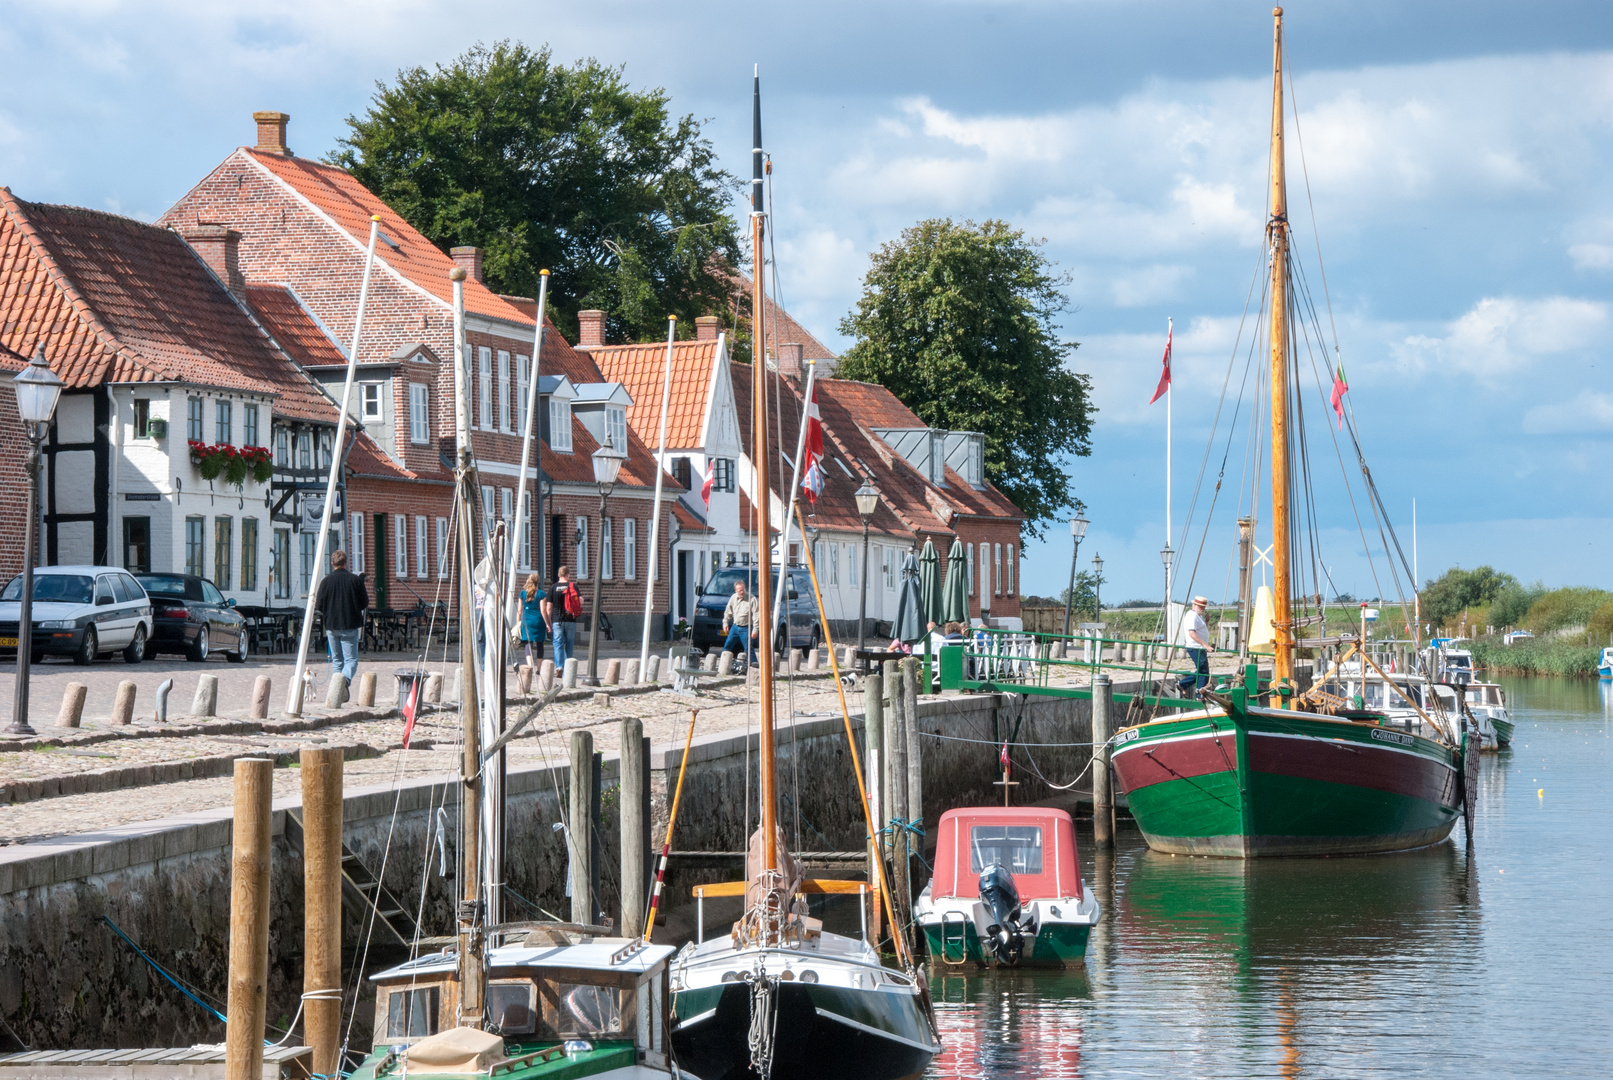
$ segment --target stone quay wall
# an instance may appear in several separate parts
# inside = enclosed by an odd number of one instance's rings
[[[0,849],[0,1042],[8,1049],[161,1046],[223,1041],[223,1025],[164,980],[105,924],[108,917],[160,965],[223,1011],[226,988],[231,827],[230,810],[222,809]],[[1056,794],[1046,782],[1070,783],[1090,759],[1090,701],[983,694],[920,700],[926,823],[953,806],[1001,803],[997,741],[1016,732],[1014,802],[1027,804]],[[451,934],[458,830],[458,783],[414,782],[348,791],[344,804],[344,842],[405,906],[422,911],[422,934]],[[798,810],[801,849],[859,851],[867,836],[852,781],[843,718],[814,716],[781,723],[777,739],[781,822],[793,847]],[[509,773],[505,880],[514,893],[505,903],[505,919],[534,918],[527,905],[568,917],[566,850],[555,825],[570,786],[564,765]],[[754,824],[755,804],[745,796],[759,736],[730,730],[694,738],[673,847],[689,851],[739,851]],[[268,1020],[273,1026],[290,1023],[302,991],[302,859],[285,822],[297,799],[274,803]],[[596,861],[600,908],[614,915],[619,904],[618,762],[603,761]],[[683,751],[682,741],[651,750],[652,849],[658,853]],[[366,956],[361,913],[344,902],[344,979],[351,1011],[355,968],[404,958],[374,937]],[[733,877],[733,871],[674,868],[663,896],[663,911],[690,903],[689,885]],[[361,986],[351,1046],[368,1047],[372,994]],[[860,694],[848,699],[859,755],[864,754]],[[446,819],[448,875],[440,875],[439,821]]]

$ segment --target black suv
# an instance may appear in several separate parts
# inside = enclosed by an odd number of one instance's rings
[[[693,628],[692,644],[698,648],[721,646],[726,638],[722,628],[723,613],[733,594],[735,582],[745,580],[749,595],[756,596],[758,567],[733,566],[719,570],[699,589]],[[775,651],[783,652],[788,627],[788,647],[814,649],[824,640],[809,574],[805,567],[791,567],[785,577],[787,594],[781,610],[781,620],[785,625],[775,629]]]

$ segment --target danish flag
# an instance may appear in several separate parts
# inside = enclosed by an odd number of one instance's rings
[[[806,463],[802,485],[809,500],[815,505],[816,498],[823,488],[824,480],[821,464],[824,451],[824,439],[820,413],[814,399],[808,406],[806,435],[804,448]]]
[[[711,493],[714,485],[715,477],[715,459],[708,459],[707,467],[702,488],[702,497],[705,505],[709,511]]]

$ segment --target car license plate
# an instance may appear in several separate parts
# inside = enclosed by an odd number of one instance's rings
[[[0,647],[4,647],[17,648],[19,643],[17,637],[0,637]]]

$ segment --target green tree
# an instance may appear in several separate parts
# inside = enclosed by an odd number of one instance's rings
[[[1459,618],[1465,609],[1490,604],[1508,590],[1518,588],[1518,582],[1512,575],[1497,571],[1488,565],[1469,570],[1454,566],[1438,579],[1427,581],[1421,596],[1421,610],[1424,620],[1436,627],[1444,626]]]
[[[494,291],[536,297],[540,269],[551,269],[550,313],[564,334],[576,336],[576,311],[592,307],[606,311],[608,340],[653,340],[665,335],[667,314],[676,313],[692,331],[694,317],[728,309],[734,288],[722,270],[740,263],[736,225],[728,210],[739,187],[734,177],[717,167],[711,145],[692,116],[672,119],[664,90],[634,91],[619,68],[584,59],[570,67],[552,62],[550,51],[504,41],[489,48],[478,44],[445,66],[401,70],[392,86],[380,82],[367,114],[348,118],[349,133],[329,161],[346,169],[440,248],[467,245],[484,248],[483,278]]]
[[[857,339],[837,366],[836,376],[883,384],[928,426],[984,433],[986,476],[1023,512],[1030,533],[1040,536],[1043,524],[1079,504],[1070,491],[1068,457],[1090,455],[1090,378],[1065,367],[1077,343],[1059,340],[1052,323],[1068,304],[1061,288],[1067,283],[1043,254],[1041,244],[1001,221],[955,223],[948,218],[920,222],[875,253],[857,306],[841,323],[840,330]]]

